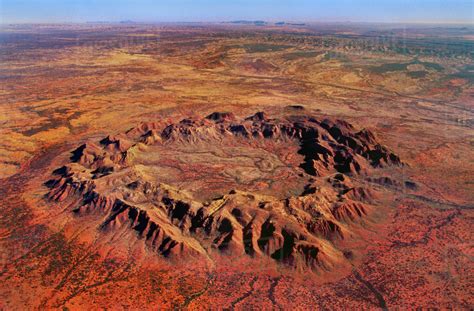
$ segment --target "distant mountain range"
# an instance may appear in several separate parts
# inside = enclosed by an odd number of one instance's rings
[[[287,25],[296,26],[303,26],[306,24],[302,23],[294,23],[282,22],[284,21],[273,23],[269,23],[265,21],[258,20],[254,21],[244,20],[239,20],[235,21],[231,21],[227,23],[237,24],[250,25],[255,25],[260,26],[269,25],[273,24],[279,26]]]

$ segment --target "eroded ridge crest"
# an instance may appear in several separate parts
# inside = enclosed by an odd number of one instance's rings
[[[157,254],[169,258],[183,256],[191,257],[208,256],[247,256],[255,258],[270,258],[277,262],[303,269],[330,269],[346,260],[344,253],[328,241],[346,238],[350,233],[351,225],[371,212],[378,204],[377,191],[364,186],[354,178],[381,167],[402,165],[399,157],[378,142],[369,130],[355,130],[352,125],[342,120],[322,119],[311,116],[291,116],[272,120],[262,112],[241,120],[232,114],[215,112],[203,119],[188,119],[166,126],[161,123],[145,123],[122,134],[107,137],[97,143],[84,144],[72,152],[71,162],[55,171],[55,177],[46,184],[50,187],[48,198],[57,202],[72,201],[76,215],[95,214],[102,219],[99,230],[108,231],[125,227],[136,232],[138,238]],[[288,155],[293,149],[289,148],[286,157],[291,159],[281,165],[292,170],[285,173],[301,180],[304,186],[299,193],[282,197],[265,194],[242,187],[229,190],[208,200],[202,200],[177,184],[164,182],[170,173],[154,166],[155,178],[143,178],[150,169],[146,167],[146,160],[171,150],[206,144],[224,148],[234,144],[245,146],[273,146],[268,148],[284,149],[285,144],[297,146],[294,155]],[[160,159],[168,162],[174,159]]]

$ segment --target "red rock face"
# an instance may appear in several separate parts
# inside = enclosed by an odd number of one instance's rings
[[[327,241],[338,239],[345,239],[353,223],[369,214],[379,204],[376,190],[367,188],[361,180],[370,171],[386,166],[402,166],[399,157],[377,142],[373,134],[366,130],[357,131],[348,123],[340,120],[320,119],[310,116],[292,116],[277,120],[268,118],[264,113],[260,112],[242,120],[229,113],[214,113],[203,119],[184,119],[178,123],[165,126],[155,123],[143,124],[122,134],[106,137],[98,143],[86,143],[72,152],[71,163],[55,171],[55,178],[48,182],[50,199],[58,202],[71,201],[72,211],[79,216],[92,214],[104,218],[98,230],[106,232],[126,228],[135,232],[137,237],[158,255],[169,258],[195,258],[199,260],[217,256],[247,256],[254,259],[269,258],[274,262],[305,270],[330,269],[335,266],[347,264],[343,251]],[[209,186],[214,178],[219,181],[217,186]]]

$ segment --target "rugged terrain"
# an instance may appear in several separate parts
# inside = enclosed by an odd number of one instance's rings
[[[472,309],[472,224],[474,159],[473,146],[472,27],[446,27],[383,25],[140,25],[79,24],[75,25],[6,25],[1,29],[0,64],[1,89],[0,195],[1,306],[6,309],[78,309],[87,307],[116,308],[243,308],[383,309],[424,307]]]
[[[294,116],[286,120],[269,120],[262,111],[242,121],[236,120],[232,114],[215,112],[202,120],[185,119],[162,129],[155,123],[144,124],[121,135],[105,137],[99,145],[92,143],[84,144],[72,152],[72,163],[54,171],[60,178],[49,180],[49,198],[58,202],[72,201],[72,211],[77,214],[97,214],[103,218],[98,230],[115,231],[124,226],[136,231],[138,236],[157,253],[165,257],[180,259],[184,256],[209,258],[212,248],[224,252],[230,256],[248,255],[256,260],[261,256],[267,256],[297,268],[322,269],[329,270],[350,255],[334,248],[327,240],[352,235],[349,224],[369,213],[374,199],[370,189],[362,187],[345,175],[357,176],[371,168],[402,164],[397,156],[376,142],[374,135],[366,130],[355,132],[350,124],[342,121],[319,120],[309,116]],[[246,165],[249,160],[254,162],[257,172]],[[182,147],[191,157],[175,152]],[[255,149],[266,150],[262,157]],[[204,193],[206,201],[198,200]],[[229,163],[227,152],[234,161]],[[173,172],[167,167],[180,168]],[[228,183],[228,177],[236,180]],[[295,159],[299,153],[301,159]]]

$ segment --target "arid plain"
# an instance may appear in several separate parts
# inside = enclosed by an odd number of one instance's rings
[[[473,70],[474,28],[461,26],[344,25],[336,24],[295,25],[279,24],[185,24],[149,25],[125,24],[10,25],[0,31],[0,245],[1,265],[0,306],[4,309],[134,309],[157,308],[196,309],[389,309],[442,308],[469,309],[474,307],[473,291],[474,125]]]

